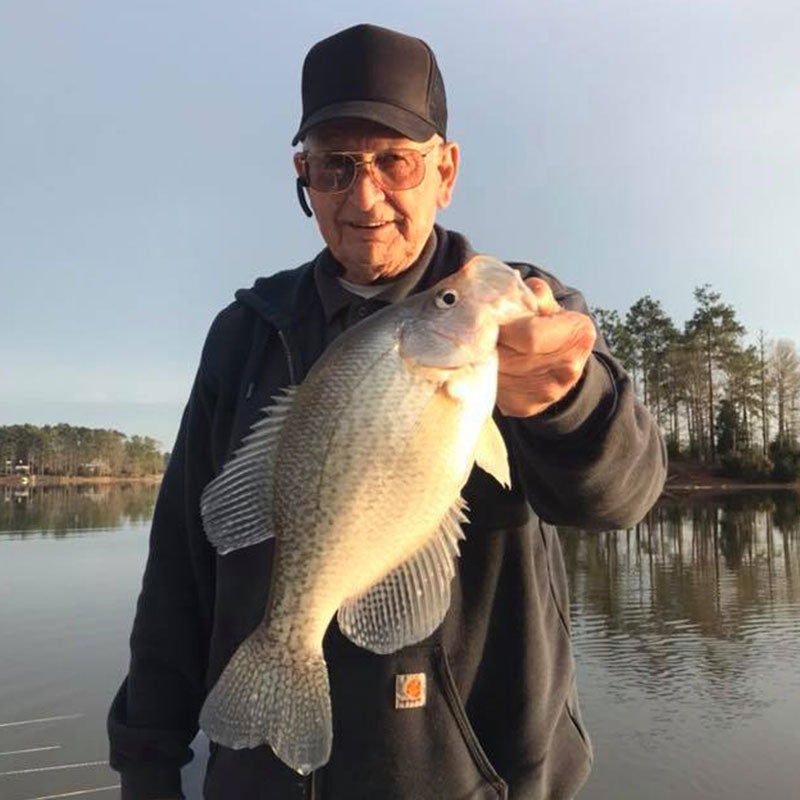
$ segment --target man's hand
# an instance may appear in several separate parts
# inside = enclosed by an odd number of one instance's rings
[[[596,338],[596,331],[590,318],[582,313],[562,309],[555,300],[548,284],[540,278],[529,278],[525,282],[537,297],[539,308],[538,315],[521,318],[500,328],[498,343],[499,366],[497,404],[503,414],[510,416],[524,417],[538,414],[563,397],[580,379]]]

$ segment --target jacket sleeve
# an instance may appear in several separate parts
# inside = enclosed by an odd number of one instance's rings
[[[203,536],[198,504],[201,490],[211,477],[211,427],[216,394],[200,368],[181,422],[179,433],[156,502],[150,536],[149,552],[131,636],[129,671],[111,705],[108,720],[111,767],[121,772],[122,800],[147,800],[151,798],[181,797],[180,768],[191,760],[193,754],[189,746],[197,731],[197,717],[205,695],[205,677],[212,612],[214,554]]]
[[[500,417],[499,423],[509,445],[513,467],[532,507],[547,522],[595,530],[630,527],[642,519],[661,493],[666,477],[666,449],[654,418],[634,393],[631,379],[609,352],[599,330],[597,341],[579,383],[563,398],[540,414],[528,418]],[[548,273],[535,269],[531,274],[548,280],[561,307],[590,314],[581,293],[561,284]]]

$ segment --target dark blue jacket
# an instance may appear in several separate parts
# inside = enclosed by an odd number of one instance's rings
[[[498,798],[560,800],[573,797],[588,776],[592,749],[580,718],[569,635],[567,582],[555,523],[590,529],[626,528],[638,521],[656,500],[665,479],[665,450],[653,419],[634,395],[630,380],[599,339],[577,389],[541,415],[523,420],[495,415],[511,455],[512,491],[506,491],[479,469],[474,471],[463,493],[471,511],[445,622],[427,640],[388,656],[377,656],[348,642],[333,621],[323,644],[330,677],[334,726],[333,751],[328,765],[303,779],[276,759],[268,748],[234,751],[212,745],[205,787],[208,800],[278,800],[313,797],[329,800],[432,800]],[[200,706],[233,652],[263,617],[272,559],[273,540],[218,557],[204,539],[198,498],[281,387],[300,382],[325,347],[326,323],[310,263],[258,281],[215,318],[155,509],[149,555],[131,639],[131,668],[110,709],[111,765],[122,773],[123,799],[180,797],[179,767],[190,760]],[[437,247],[419,289],[426,288],[459,267],[472,252],[463,236],[437,228]],[[394,706],[395,675],[425,672],[427,679],[426,707],[397,711]],[[525,274],[546,278],[561,306],[589,313],[581,295],[534,266],[512,263]],[[355,299],[369,314],[376,301]]]

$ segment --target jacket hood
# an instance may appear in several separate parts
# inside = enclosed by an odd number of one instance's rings
[[[309,296],[305,293],[309,282],[313,283],[314,267],[321,254],[320,252],[313,260],[293,269],[281,271],[267,277],[259,277],[250,289],[240,289],[235,292],[236,300],[252,309],[261,317],[279,329],[285,329],[304,317],[305,305],[300,299]]]

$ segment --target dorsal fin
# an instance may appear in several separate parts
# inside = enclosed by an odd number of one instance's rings
[[[206,486],[201,496],[201,514],[206,535],[210,543],[222,554],[260,542],[274,535],[272,527],[272,481],[280,431],[291,408],[296,386],[283,389],[284,394],[274,397],[275,403],[264,409],[265,416],[251,427],[251,431],[217,477]]]

